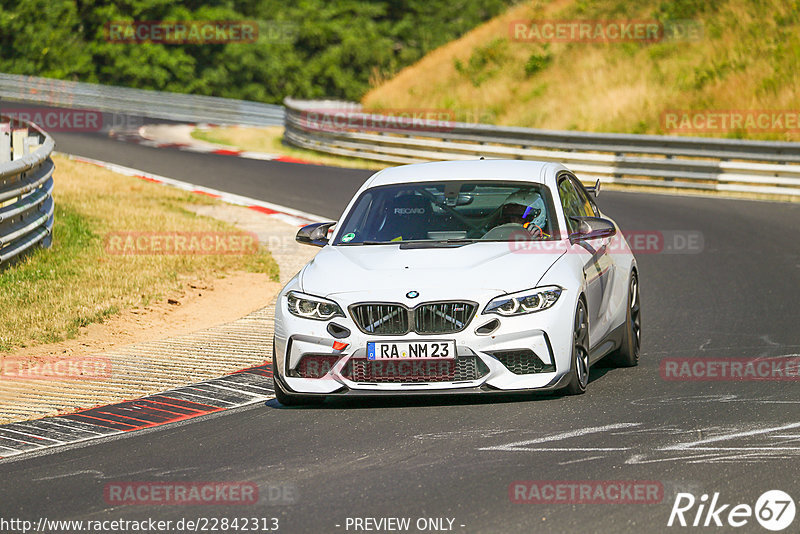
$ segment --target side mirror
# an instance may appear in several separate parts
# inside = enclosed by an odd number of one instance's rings
[[[322,247],[328,244],[328,232],[330,228],[337,224],[336,222],[326,222],[322,223],[315,223],[301,227],[296,236],[296,240],[298,243]]]
[[[589,240],[610,237],[616,235],[616,228],[613,222],[607,219],[595,217],[575,216],[569,218],[579,223],[578,230],[569,236],[570,240],[573,244],[578,241]]]
[[[600,179],[597,179],[597,180],[594,186],[592,186],[586,187],[586,191],[591,194],[595,197],[599,196],[600,186]]]

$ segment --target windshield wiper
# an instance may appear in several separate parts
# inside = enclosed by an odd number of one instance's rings
[[[428,248],[454,246],[460,246],[480,241],[480,239],[474,238],[452,238],[454,239],[434,240],[417,240],[395,241],[371,241],[369,240],[360,242],[338,243],[338,245],[345,246],[374,245],[399,245],[403,248]]]
[[[371,245],[382,245],[400,243],[400,242],[375,241],[368,241],[344,243],[342,242],[338,243],[338,245],[345,246]]]
[[[453,238],[455,239],[435,240],[424,240],[408,241],[402,242],[400,248],[402,249],[425,248],[449,248],[458,247],[477,242],[480,239],[466,238]]]

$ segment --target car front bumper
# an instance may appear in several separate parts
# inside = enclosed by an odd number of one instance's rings
[[[557,389],[565,385],[570,370],[572,325],[573,321],[571,301],[563,295],[551,308],[530,314],[512,317],[481,313],[489,297],[483,296],[477,313],[466,328],[460,332],[448,334],[422,335],[411,333],[400,336],[381,336],[361,332],[351,317],[338,317],[330,321],[318,321],[294,316],[288,312],[284,290],[278,298],[275,319],[275,350],[276,378],[287,392],[317,395],[356,395],[507,392],[536,390],[543,391]],[[474,359],[481,371],[467,378],[444,375],[428,380],[419,377],[419,361],[402,360],[387,377],[378,372],[379,379],[356,377],[350,364],[365,365],[367,342],[442,341],[455,341],[458,360]],[[493,354],[510,351],[532,351],[545,366],[544,371],[525,374],[516,374]],[[318,378],[299,377],[297,370],[302,358],[309,355],[330,356],[335,362]],[[334,338],[328,330],[328,324],[332,322],[351,331],[346,337]],[[493,320],[499,321],[499,326],[487,334],[477,333],[477,329]],[[350,302],[339,302],[344,310]]]

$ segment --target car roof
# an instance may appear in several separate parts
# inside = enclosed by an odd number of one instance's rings
[[[557,163],[521,160],[485,160],[444,161],[414,164],[388,168],[376,173],[366,182],[362,188],[401,183],[450,180],[523,181],[543,184],[548,176],[554,176],[556,172],[567,169],[562,165]]]

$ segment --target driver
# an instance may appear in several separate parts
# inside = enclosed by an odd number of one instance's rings
[[[547,223],[546,209],[544,200],[537,191],[518,191],[508,196],[502,205],[497,227],[507,225],[522,225],[531,235],[536,237],[546,235],[544,231]]]

